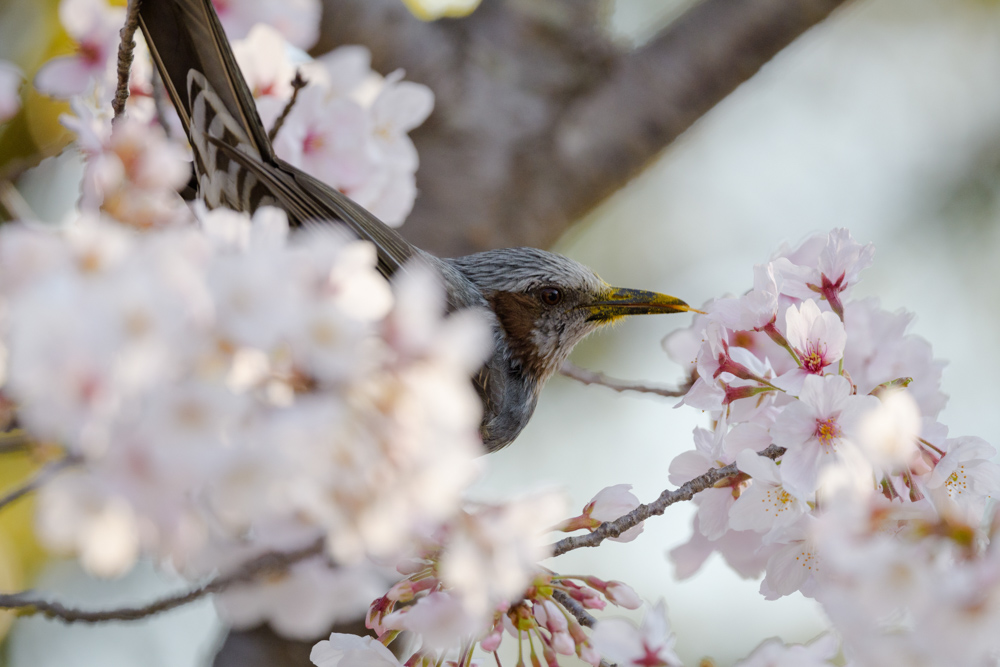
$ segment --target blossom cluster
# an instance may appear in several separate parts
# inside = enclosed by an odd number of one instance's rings
[[[428,87],[403,80],[402,70],[383,77],[370,70],[370,53],[361,46],[342,47],[312,61],[302,50],[316,42],[320,5],[318,0],[297,0],[293,2],[226,2],[219,8],[220,18],[233,41],[233,51],[256,101],[261,118],[268,128],[274,128],[280,116],[284,116],[273,147],[280,157],[350,196],[390,225],[400,225],[411,210],[416,196],[415,174],[419,159],[408,132],[425,121],[433,106],[433,95]],[[77,45],[73,53],[54,58],[43,65],[34,78],[35,89],[54,97],[73,100],[79,120],[71,128],[78,132],[98,110],[109,110],[117,81],[116,56],[125,10],[104,0],[60,0],[60,22]],[[147,127],[158,121],[170,130],[177,150],[187,150],[178,118],[166,102],[163,91],[154,89],[150,56],[140,38],[130,75],[127,114]],[[116,173],[106,162],[93,166],[88,159],[88,179],[95,188],[114,189]],[[7,89],[14,85],[16,72],[0,65],[0,116],[16,111]],[[80,146],[90,159],[112,139],[92,136]],[[306,81],[289,110],[297,72]],[[149,224],[153,206],[138,216]]]
[[[740,473],[697,495],[693,538],[670,553],[681,576],[689,576],[716,550],[742,576],[764,575],[760,592],[769,600],[798,591],[819,599],[844,639],[847,652],[867,664],[913,656],[906,664],[950,664],[934,654],[952,650],[953,664],[974,664],[1000,648],[1000,643],[959,619],[965,613],[986,624],[1000,622],[996,549],[983,547],[992,532],[980,529],[988,502],[1000,489],[1000,467],[991,461],[996,449],[976,437],[947,438],[947,429],[935,420],[946,400],[939,387],[942,364],[933,359],[928,343],[906,331],[911,315],[883,311],[876,299],[848,300],[851,290],[873,258],[874,247],[857,243],[845,229],[811,237],[797,248],[782,247],[767,264],[755,266],[754,288],[745,295],[711,301],[690,328],[671,335],[663,343],[674,360],[690,365],[694,382],[682,403],[709,413],[712,429],[695,429],[695,449],[681,454],[670,465],[671,482],[684,483],[714,467],[734,464]]]
[[[480,404],[467,379],[489,349],[488,330],[478,313],[458,313],[444,319],[444,292],[430,269],[412,265],[391,288],[375,269],[375,249],[332,228],[289,236],[286,217],[277,209],[263,209],[253,219],[225,210],[201,214],[200,228],[184,224],[146,233],[94,215],[84,215],[58,232],[22,224],[5,226],[0,235],[0,296],[3,346],[8,356],[4,394],[18,405],[19,422],[35,437],[61,443],[78,464],[39,490],[38,530],[50,546],[78,553],[86,568],[103,576],[120,574],[144,553],[196,576],[257,551],[294,548],[325,536],[327,557],[341,566],[363,563],[366,556],[390,556],[455,512],[462,491],[478,470]]]

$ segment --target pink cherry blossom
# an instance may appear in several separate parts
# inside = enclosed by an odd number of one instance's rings
[[[743,490],[739,497],[729,509],[729,526],[734,530],[754,530],[762,533],[766,533],[789,526],[796,522],[800,516],[809,510],[806,501],[783,487],[781,480],[781,469],[776,463],[747,449],[739,453],[736,458],[739,469],[753,478],[750,485]]]
[[[839,228],[826,235],[816,235],[807,240],[796,250],[781,249],[774,259],[785,258],[789,263],[775,264],[784,294],[801,299],[811,298],[817,293],[830,304],[832,310],[843,318],[842,296],[857,282],[861,271],[871,265],[874,255],[873,244],[862,245],[854,241],[847,229]]]
[[[319,0],[284,0],[279,3],[268,0],[213,0],[213,4],[228,36],[232,39],[240,39],[248,35],[253,27],[258,24],[270,25],[283,35],[286,40],[299,49],[308,49],[314,45],[318,37],[318,30],[321,8]]]
[[[786,310],[786,338],[798,357],[799,367],[787,373],[777,380],[776,384],[782,388],[797,394],[806,375],[823,375],[826,369],[840,360],[843,356],[846,340],[846,332],[843,324],[836,314],[829,312],[821,312],[815,301],[810,299],[803,302],[800,307],[792,306]]]
[[[770,541],[776,548],[767,561],[764,578],[760,586],[761,593],[767,600],[774,600],[798,591],[809,598],[814,595],[818,581],[817,577],[821,574],[822,562],[812,537],[812,533],[816,519],[811,514],[805,514],[796,523],[773,533]]]
[[[648,610],[641,624],[638,628],[627,620],[613,618],[599,621],[591,637],[594,648],[608,659],[621,666],[650,667],[663,667],[681,665],[681,661],[674,651],[676,637],[672,632],[667,618],[665,606],[662,599],[656,606]]]
[[[779,306],[779,290],[774,265],[769,263],[756,265],[754,269],[754,288],[744,296],[719,299],[713,302],[708,309],[709,317],[731,330],[760,330],[775,319]]]
[[[934,359],[930,344],[922,338],[906,332],[913,320],[913,314],[901,310],[893,313],[881,309],[877,299],[869,298],[846,303],[844,317],[847,339],[844,355],[844,367],[858,388],[858,393],[868,393],[881,384],[907,376],[914,380],[907,390],[916,401],[923,416],[935,419],[947,401],[947,397],[941,390],[942,371],[945,365],[943,361]]]
[[[83,93],[94,85],[103,87],[112,80],[109,66],[117,51],[120,30],[124,22],[124,7],[110,7],[105,0],[62,0],[59,9],[60,20],[67,33],[77,42],[74,55],[56,57],[44,64],[37,73],[34,80],[34,87],[39,91],[57,98],[66,99]]]
[[[257,24],[252,27],[245,38],[232,40],[233,53],[242,73],[251,91],[255,98],[272,97],[280,100],[279,112],[292,93],[292,81],[295,75],[295,69],[291,61],[285,39],[274,27],[264,24]]]
[[[975,517],[979,517],[989,500],[1000,495],[1000,466],[993,462],[996,455],[996,449],[981,438],[968,436],[946,440],[945,445],[945,455],[934,468],[927,481],[928,488],[944,490],[950,498],[956,502],[969,506],[973,511]]]
[[[634,510],[640,503],[638,498],[630,491],[633,486],[626,484],[619,484],[602,489],[588,504],[584,510],[584,515],[599,522],[612,521]],[[621,542],[630,542],[643,532],[644,521],[611,540]]]
[[[785,488],[800,496],[809,496],[816,490],[819,471],[824,466],[837,461],[839,448],[856,446],[852,443],[861,420],[867,412],[878,407],[878,398],[852,395],[852,383],[840,376],[821,376],[809,375],[804,380],[799,399],[784,408],[771,427],[771,435],[775,444],[788,449],[782,459],[782,477]]]
[[[365,184],[375,166],[366,139],[370,132],[370,118],[363,108],[353,101],[343,98],[330,99],[321,87],[308,86],[301,91],[285,125],[276,137],[275,149],[280,156],[294,166],[301,168],[332,186],[350,195],[352,190]]]

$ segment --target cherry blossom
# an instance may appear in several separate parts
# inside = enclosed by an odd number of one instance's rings
[[[760,586],[760,590],[765,599],[773,600],[799,591],[808,597],[814,596],[822,570],[822,560],[813,539],[814,526],[816,519],[812,514],[805,514],[795,523],[785,528],[777,530],[770,537],[770,542],[777,546],[768,559],[765,571],[765,576]]]
[[[110,7],[105,0],[61,0],[59,7],[60,20],[67,33],[77,42],[74,55],[57,57],[44,64],[35,76],[34,85],[37,90],[57,98],[66,99],[83,93],[93,86],[103,86],[113,81],[111,67],[119,40],[119,32],[124,22],[124,7]]]
[[[806,375],[823,375],[828,367],[842,359],[846,341],[846,332],[843,324],[835,313],[829,312],[821,312],[815,301],[811,299],[802,302],[800,307],[792,306],[786,310],[786,338],[798,358],[799,366],[775,381],[776,385],[794,394],[799,392]]]
[[[774,443],[788,450],[782,460],[782,477],[785,488],[800,496],[809,496],[816,490],[819,472],[822,467],[836,460],[840,449],[856,446],[852,441],[865,414],[878,406],[878,398],[852,395],[852,383],[840,376],[820,376],[809,375],[804,380],[799,400],[788,405],[777,418],[770,430]]]
[[[808,299],[817,293],[828,302],[834,312],[843,317],[842,297],[846,297],[850,288],[857,283],[860,272],[872,264],[874,253],[873,244],[862,245],[854,241],[847,229],[839,228],[826,235],[816,235],[807,240],[797,250],[780,249],[773,260],[784,259],[788,261],[775,264],[782,283],[782,293],[801,299]]]
[[[318,28],[322,4],[317,0],[283,0],[280,4],[266,0],[213,0],[213,4],[227,34],[232,39],[240,39],[247,36],[257,24],[265,24],[277,29],[289,43],[300,49],[308,49],[314,45],[318,37]]]
[[[881,396],[879,406],[863,420],[859,427],[857,442],[876,468],[893,469],[909,464],[917,455],[917,441],[921,428],[921,418],[918,405],[907,390],[895,390]]]
[[[931,472],[927,480],[927,486],[931,489],[942,489],[953,500],[971,508],[977,517],[981,514],[987,502],[1000,494],[1000,467],[992,461],[996,456],[996,449],[980,438],[967,436],[946,440],[944,447],[945,454]]]
[[[648,667],[664,667],[670,665],[681,665],[680,659],[673,650],[677,638],[671,631],[662,599],[657,605],[647,611],[639,628],[624,619],[607,619],[599,621],[591,638],[595,649],[615,664]]]
[[[739,469],[751,477],[752,481],[729,508],[729,526],[734,530],[753,530],[764,533],[790,526],[797,521],[799,517],[809,510],[806,500],[785,489],[781,480],[781,471],[774,461],[760,456],[748,449],[740,452],[736,458]]]
[[[566,532],[582,529],[593,530],[606,521],[612,521],[629,513],[640,505],[638,498],[630,491],[633,486],[626,484],[618,484],[603,489],[585,506],[581,515],[565,521],[559,529]],[[630,542],[641,534],[645,523],[641,522],[620,535],[609,539],[620,542]]]
[[[547,555],[544,533],[557,522],[564,509],[564,501],[560,495],[546,494],[508,502],[504,506],[493,508],[488,507],[468,516],[457,525],[441,556],[440,569],[442,581],[461,595],[468,611],[474,615],[482,614],[502,600],[509,599],[523,591],[531,577],[536,563]]]
[[[102,210],[119,221],[141,228],[161,226],[183,220],[187,210],[177,192],[190,179],[190,170],[184,150],[176,143],[168,139],[163,129],[157,125],[151,126],[130,117],[125,118],[111,131],[110,118],[102,117],[79,101],[74,101],[75,116],[63,116],[62,122],[81,136],[80,146],[85,152],[86,160],[80,205],[83,210],[93,211]]]

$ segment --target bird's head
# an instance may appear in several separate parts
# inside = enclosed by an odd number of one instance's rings
[[[586,266],[564,256],[532,248],[512,248],[485,252],[449,261],[477,286],[495,313],[504,332],[512,358],[522,366],[523,372],[540,385],[559,368],[577,343],[594,330],[630,315],[683,312],[691,310],[686,303],[677,298],[649,291],[611,287]]]

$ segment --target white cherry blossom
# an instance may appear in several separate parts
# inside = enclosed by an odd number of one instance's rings
[[[865,414],[878,406],[878,399],[870,396],[854,396],[849,381],[840,376],[821,376],[809,375],[804,380],[799,399],[784,408],[770,429],[774,444],[788,449],[782,459],[782,476],[785,488],[800,496],[808,496],[815,492],[820,468],[837,461],[840,448],[856,447],[852,441]]]
[[[595,649],[609,660],[618,665],[640,667],[657,667],[678,666],[682,664],[674,649],[676,637],[672,632],[666,613],[665,605],[661,599],[655,607],[648,609],[639,628],[627,620],[614,618],[599,621],[590,638]]]

